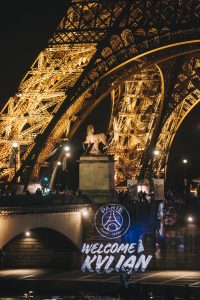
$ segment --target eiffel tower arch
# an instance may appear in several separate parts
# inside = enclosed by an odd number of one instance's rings
[[[115,155],[116,161],[116,183],[128,178],[143,178],[149,176],[150,168],[159,177],[165,176],[168,155],[174,137],[181,123],[194,106],[198,104],[200,99],[199,82],[200,59],[199,55],[200,43],[200,9],[198,0],[156,1],[150,0],[146,1],[114,0],[73,0],[69,2],[65,15],[58,26],[56,31],[49,40],[49,46],[40,53],[33,64],[24,77],[15,96],[11,97],[1,111],[0,118],[0,179],[6,178],[14,182],[25,173],[25,186],[33,174],[36,178],[41,167],[45,165],[50,153],[54,150],[57,144],[65,138],[70,140],[76,131],[85,119],[99,103],[109,95],[112,101],[112,111],[109,128],[110,138],[109,153]],[[15,163],[13,167],[13,142],[17,143],[17,153],[14,153]],[[152,159],[152,149],[159,149],[160,155]]]

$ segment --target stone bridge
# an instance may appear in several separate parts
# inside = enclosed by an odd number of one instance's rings
[[[102,238],[94,225],[94,220],[98,207],[103,205],[101,204],[77,203],[75,198],[74,204],[56,204],[44,198],[38,199],[29,197],[22,200],[12,199],[12,197],[8,200],[0,198],[0,267],[7,268],[29,268],[27,267],[63,268],[67,269],[80,268],[83,262],[83,257],[80,250],[83,243],[103,243],[112,242]],[[164,268],[181,269],[195,269],[199,266],[200,260],[200,238],[199,231],[200,225],[198,216],[200,209],[200,203],[177,203],[172,210],[168,210],[173,217],[175,213],[176,223],[173,227],[166,228],[166,235],[164,251],[160,243],[161,258],[157,259],[158,254],[155,245],[154,227],[157,223],[156,219],[158,206],[159,202],[156,201],[148,205],[137,203],[127,203],[126,207],[130,215],[132,224],[125,240],[128,241],[139,231],[144,231],[143,239],[143,243],[146,253],[151,254],[154,258],[151,264],[151,268],[156,269]],[[192,216],[193,220],[192,224],[187,216]],[[87,210],[87,216],[82,213]],[[63,199],[56,199],[56,201],[63,201]],[[7,207],[3,204],[7,201]],[[25,234],[29,231],[29,235]]]
[[[0,215],[0,267],[7,268],[47,267],[69,268],[79,267],[80,261],[80,250],[83,238],[84,229],[83,222],[83,210],[88,208],[89,205],[85,204],[66,204],[58,205],[46,203],[46,206],[42,201],[39,206],[36,200],[35,205],[32,205],[32,201],[25,199],[27,203],[23,207],[20,200],[16,207],[16,199],[14,202],[12,207],[8,205],[3,207],[1,202]]]
[[[80,248],[82,240],[82,211],[89,205],[63,205],[61,206],[48,206],[44,207],[40,206],[22,207],[13,207],[11,208],[7,207],[0,209],[0,248],[3,248],[7,243],[18,235],[25,233],[25,232],[35,228],[46,228],[51,229],[58,232],[66,237],[76,246]]]

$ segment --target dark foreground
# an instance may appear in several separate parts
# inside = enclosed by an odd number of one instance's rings
[[[42,295],[76,295],[78,296],[72,299],[87,299],[85,298],[79,298],[79,294],[94,294],[111,296],[117,298],[119,296],[120,286],[119,274],[100,274],[82,273],[78,271],[50,270],[42,269],[17,269],[15,270],[0,270],[0,299],[4,299],[3,297],[9,296],[22,295],[26,292],[32,290],[35,294]],[[191,299],[187,295],[193,296],[193,299],[200,299],[200,271],[153,271],[142,273],[138,272],[131,275],[130,284],[134,291],[135,297],[129,299],[140,299],[136,295],[136,290],[143,295],[143,299]],[[166,297],[164,298],[145,298],[152,292],[153,295]],[[181,298],[170,298],[170,295],[175,295]]]

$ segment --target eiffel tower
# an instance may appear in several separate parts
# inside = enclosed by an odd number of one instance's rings
[[[182,122],[188,114],[200,101],[200,85],[199,81],[200,63],[200,8],[198,0],[155,0],[72,0],[67,2],[66,14],[58,26],[56,31],[49,40],[48,47],[41,52],[19,85],[18,92],[7,101],[0,114],[0,180],[7,179],[12,183],[22,177],[26,186],[31,177],[38,178],[41,168],[46,166],[47,159],[54,150],[58,142],[64,139],[70,140],[82,123],[92,111],[102,100],[109,96],[112,102],[112,111],[108,131],[110,135],[109,153],[115,155],[116,165],[116,184],[128,178],[144,178],[149,176],[150,170],[159,178],[163,178],[165,175],[169,152],[174,137]],[[13,143],[17,144],[17,153],[15,153],[15,168],[13,164]],[[152,158],[152,152],[155,148],[161,154]]]
[[[114,231],[118,230],[122,227],[123,221],[124,220],[120,217],[122,216],[119,217],[122,219],[121,221],[121,223],[116,216],[116,214],[119,214],[112,211],[110,213],[109,211],[109,216],[105,222],[104,222],[103,226],[109,231]]]

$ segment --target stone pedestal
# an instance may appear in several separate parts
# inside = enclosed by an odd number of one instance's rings
[[[87,195],[94,203],[109,203],[113,197],[114,185],[114,161],[112,156],[98,155],[94,156],[90,155],[80,157],[79,164],[79,190],[83,193]]]

